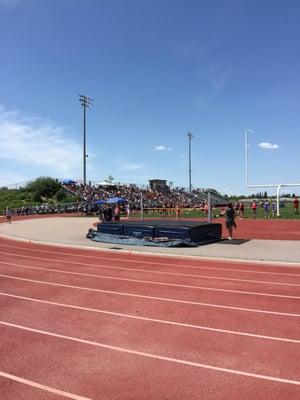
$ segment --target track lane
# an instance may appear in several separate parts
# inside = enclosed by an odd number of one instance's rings
[[[145,349],[161,349],[171,355],[176,352],[183,356],[187,354],[201,360],[201,351],[206,350],[202,357],[209,356],[221,359],[223,355],[228,363],[234,363],[234,357],[238,366],[244,365],[265,368],[280,374],[289,373],[297,375],[297,370],[295,362],[298,352],[298,347],[289,352],[290,343],[281,351],[282,342],[275,342],[267,338],[268,345],[257,348],[248,343],[254,341],[265,342],[267,339],[242,337],[237,340],[225,339],[225,346],[221,346],[220,336],[232,337],[233,333],[201,332],[200,336],[193,333],[190,338],[186,331],[192,330],[198,333],[199,329],[189,327],[170,326],[162,328],[162,323],[151,321],[132,320],[124,322],[128,317],[109,315],[105,314],[94,317],[94,312],[83,310],[69,310],[56,305],[42,304],[31,304],[30,300],[20,299],[1,300],[0,294],[0,304],[5,305],[1,308],[7,318],[23,318],[22,322],[40,324],[42,329],[45,322],[49,329],[66,329],[70,334],[70,338],[47,337],[51,334],[24,331],[16,333],[22,329],[5,326],[12,332],[12,339],[15,346],[22,350],[21,344],[26,342],[27,334],[33,334],[39,347],[41,342],[45,347],[43,354],[50,357],[53,364],[60,370],[64,364],[64,371],[68,378],[63,380],[64,390],[68,391],[74,387],[73,379],[78,379],[77,372],[81,371],[82,366],[76,367],[78,359],[74,353],[74,349],[67,354],[71,364],[66,366],[63,358],[66,354],[55,350],[59,341],[68,341],[68,347],[84,345],[85,350],[78,352],[90,365],[82,364],[86,375],[86,368],[91,368],[88,382],[88,388],[78,385],[76,392],[86,396],[92,393],[92,387],[95,387],[95,398],[119,399],[120,394],[134,393],[138,399],[164,399],[169,398],[181,400],[187,396],[192,399],[201,397],[209,400],[221,398],[240,399],[252,399],[255,392],[255,399],[278,399],[282,400],[298,398],[299,394],[298,386],[294,385],[292,391],[287,388],[291,383],[281,383],[273,379],[272,384],[262,376],[254,377],[239,370],[243,375],[236,375],[234,371],[207,370],[208,364],[181,364],[173,358],[163,360],[158,358],[154,359],[150,357],[151,353],[145,353]],[[39,295],[50,300],[71,301],[75,304],[85,306],[89,303],[92,307],[104,305],[110,312],[114,309],[129,312],[133,315],[145,314],[147,319],[152,313],[153,318],[164,316],[175,320],[179,318],[185,321],[202,321],[213,325],[221,323],[227,327],[252,327],[254,331],[262,329],[270,333],[275,332],[297,337],[296,322],[298,318],[285,315],[279,315],[263,313],[258,309],[252,311],[232,310],[220,307],[224,302],[216,291],[211,298],[214,303],[216,298],[220,300],[219,308],[211,307],[211,302],[204,305],[173,302],[172,298],[163,300],[145,298],[145,292],[150,294],[159,291],[163,297],[167,294],[185,298],[194,297],[198,302],[207,296],[202,289],[196,293],[194,288],[187,288],[177,287],[177,291],[170,290],[154,288],[155,282],[151,283],[126,281],[119,279],[117,287],[123,294],[103,292],[107,286],[107,276],[102,277],[100,284],[97,277],[79,275],[75,277],[63,272],[59,279],[63,279],[68,284],[50,285],[28,281],[0,277],[0,290],[6,290],[13,294]],[[152,261],[141,264],[140,258],[134,262],[128,261],[131,279],[149,274],[149,278],[157,279],[157,275],[147,271],[137,271],[136,269],[158,268],[163,272],[179,272],[175,282],[182,282],[182,279],[200,279],[193,276],[186,277],[187,273],[182,273],[183,267],[185,272],[191,270],[190,275],[203,274],[202,264],[197,260],[198,267],[186,270],[180,263],[174,270],[170,264],[170,257],[167,263],[160,263],[156,264]],[[122,356],[121,369],[114,375],[116,368],[121,368],[111,358],[116,351],[121,352],[114,348],[99,348],[97,344],[99,340],[111,339],[112,337],[116,344],[127,345],[138,345],[142,349],[141,354],[127,354],[127,358]],[[72,270],[80,266],[71,260],[82,261],[81,271],[89,272],[98,274],[101,267],[101,274],[104,262],[97,259],[95,265],[87,265],[86,258],[80,253],[76,257],[71,257],[59,264]],[[270,307],[278,307],[287,310],[292,306],[288,298],[281,298],[269,297],[264,303],[259,296],[252,295],[252,307],[269,303]],[[250,272],[251,277],[245,269],[240,276],[266,280],[273,277],[273,274],[266,274],[262,271]],[[72,334],[89,335],[96,340],[95,344],[73,342]],[[226,292],[225,298],[229,301],[235,302],[235,306],[240,306],[242,298],[249,295]],[[22,355],[17,358],[17,364],[11,367],[19,368],[29,374],[28,379],[34,378],[36,371],[27,371]],[[296,277],[284,273],[276,275],[277,283],[295,283]],[[70,283],[84,283],[93,290],[71,288],[66,286]],[[41,362],[40,377],[45,385],[50,379],[45,371],[45,367]],[[45,271],[45,275],[39,275],[44,279],[57,279],[59,272]],[[96,346],[95,357],[92,361],[91,356],[84,356],[87,346]],[[244,361],[250,348],[256,349],[258,360],[253,353],[252,363]],[[111,273],[112,266],[120,267],[120,260],[113,259],[104,274]],[[226,268],[220,268],[220,274],[228,279],[237,271],[226,271]],[[156,388],[150,387],[150,381],[146,381],[141,373],[147,375],[152,374],[152,382],[155,382]],[[203,269],[210,279],[214,279],[211,274],[216,274],[216,270]],[[110,380],[110,387],[107,382],[114,376],[117,380],[121,377],[125,379],[117,383],[118,387],[115,391],[115,380]],[[121,274],[117,274],[112,278],[126,278],[128,271],[122,271]],[[31,360],[37,361],[39,354],[35,347]],[[145,357],[137,370],[136,358]],[[273,362],[267,359],[267,354],[275,354]],[[50,261],[44,260],[46,264],[50,263],[52,268],[56,267],[50,257]],[[287,271],[281,267],[275,266],[274,271]],[[140,392],[135,391],[142,380],[144,387],[140,386]],[[236,345],[241,343],[243,351],[238,351]],[[172,341],[168,340],[167,333],[172,332]],[[197,339],[199,338],[205,343],[201,348]],[[104,367],[98,370],[100,362],[104,363]],[[132,289],[142,294],[133,295]],[[0,247],[0,256],[2,261],[3,254]],[[149,368],[150,364],[155,366],[155,370]],[[161,372],[166,374],[161,381]],[[292,271],[297,271],[296,267],[288,269]],[[55,307],[61,311],[50,311]],[[103,369],[107,368],[106,373],[102,375]],[[211,263],[206,268],[213,268]],[[104,328],[99,332],[99,326]],[[256,379],[256,385],[251,381]],[[185,383],[191,383],[188,388]],[[77,359],[74,363],[72,356]],[[27,260],[34,261],[27,256]],[[49,382],[60,383],[55,380]],[[39,369],[38,362],[35,368]],[[16,256],[13,261],[20,258]],[[115,287],[116,282],[110,287]],[[292,364],[292,369],[287,368]],[[102,391],[99,397],[100,387]],[[199,380],[202,385],[198,386]],[[0,331],[4,328],[2,324]],[[288,358],[292,363],[288,363]],[[101,378],[99,383],[99,373]],[[128,377],[130,382],[128,387]],[[170,277],[166,274],[165,278]]]
[[[69,309],[79,311],[85,311],[107,316],[126,318],[129,320],[133,320],[144,321],[164,325],[189,328],[220,333],[242,336],[267,340],[272,340],[280,342],[287,342],[300,344],[300,338],[294,339],[286,337],[278,337],[267,335],[262,335],[244,331],[240,328],[237,330],[228,330],[220,328],[216,328],[205,325],[189,324],[184,322],[174,321],[157,317],[156,318],[152,318],[144,316],[130,314],[125,312],[119,313],[109,310],[103,310],[103,309],[73,305],[66,303],[61,303],[52,301],[29,297],[20,296],[12,294],[0,292],[0,296],[11,299],[31,302],[32,303],[59,307],[65,309]]]
[[[257,400],[269,398],[281,400],[285,398],[296,400],[300,392],[300,386],[293,383],[279,381],[271,377],[241,375],[239,371],[217,370],[208,368],[203,365],[183,364],[178,360],[153,358],[151,355],[125,352],[121,349],[100,347],[95,343],[82,343],[71,338],[53,337],[47,333],[26,331],[17,327],[10,327],[1,325],[0,332],[5,339],[0,344],[1,348],[11,347],[11,357],[6,357],[0,360],[0,365],[2,369],[8,368],[13,371],[20,368],[24,369],[27,379],[36,380],[37,376],[46,384],[56,386],[61,382],[63,377],[64,390],[95,399],[108,399],[112,400],[121,398],[144,399],[164,399],[168,398],[181,400],[185,398],[194,399],[204,398],[208,400],[235,399],[253,399],[253,392]],[[41,368],[46,357],[48,366]],[[32,343],[36,344],[32,349]]]
[[[216,270],[221,274],[236,273],[247,274],[251,273],[268,275],[272,274],[275,278],[278,276],[296,278],[300,276],[300,262],[298,267],[294,265],[290,267],[288,264],[280,265],[274,265],[274,263],[244,262],[241,260],[232,260],[218,259],[212,260],[203,258],[199,259],[194,257],[190,258],[155,255],[145,255],[134,253],[126,252],[121,255],[113,252],[103,251],[99,249],[78,249],[74,248],[49,246],[26,243],[21,246],[12,244],[17,242],[8,241],[8,243],[3,244],[0,237],[0,252],[10,252],[13,254],[23,254],[28,256],[32,256],[52,259],[59,258],[60,260],[80,262],[83,264],[106,264],[115,265],[133,268],[141,268],[145,269],[153,267],[173,272],[184,272],[186,269],[193,273],[204,270],[211,271],[214,275]]]
[[[61,400],[65,400],[66,398],[32,386],[32,385],[17,381],[6,377],[0,376],[0,396],[1,400]]]
[[[280,295],[261,294],[259,295],[249,292],[228,291],[225,289],[219,289],[215,290],[210,288],[201,289],[178,285],[147,283],[140,281],[133,281],[114,279],[100,278],[96,279],[91,277],[72,275],[54,272],[16,268],[0,266],[0,274],[1,278],[16,279],[25,279],[33,281],[72,286],[86,290],[95,291],[99,290],[114,291],[131,294],[170,298],[179,300],[221,304],[231,306],[250,308],[257,308],[272,311],[297,314],[299,313],[299,300],[294,298]]]
[[[212,328],[247,332],[253,334],[268,336],[273,336],[298,340],[300,339],[300,335],[296,328],[300,322],[300,312],[298,318],[282,315],[275,315],[258,312],[253,312],[220,308],[209,306],[169,302],[156,299],[130,297],[126,297],[111,293],[97,293],[89,292],[87,296],[86,291],[67,288],[63,288],[52,286],[47,286],[35,283],[7,279],[3,278],[0,283],[0,293],[26,297],[76,306],[90,308],[142,317],[166,320],[177,323],[190,324],[203,326],[207,326]]]
[[[300,301],[300,285],[294,284],[281,284],[269,282],[245,281],[236,281],[224,279],[218,280],[218,279],[172,275],[158,275],[155,273],[137,273],[129,271],[123,271],[106,269],[102,269],[97,273],[82,272],[82,268],[78,266],[70,268],[58,265],[43,267],[40,263],[36,265],[26,264],[20,262],[0,261],[0,268],[7,269],[11,268],[13,271],[19,268],[29,271],[29,270],[41,272],[57,273],[76,277],[91,278],[98,280],[104,279],[154,285],[173,286],[185,288],[207,290],[218,291],[222,292],[247,293],[260,296],[281,297],[293,298]]]
[[[0,320],[14,324],[25,326],[38,330],[48,331],[58,334],[95,342],[136,351],[159,355],[165,357],[185,360],[189,362],[211,365],[216,367],[242,371],[253,374],[265,375],[288,380],[300,380],[298,359],[300,359],[300,343],[284,342],[254,337],[235,335],[229,333],[208,331],[184,326],[178,326],[163,324],[151,321],[133,319],[111,315],[94,313],[84,310],[69,309],[53,305],[31,302],[27,300],[0,297]],[[14,314],[10,313],[13,308]]]
[[[36,399],[60,399],[83,400],[92,400],[87,398],[55,388],[32,381],[15,375],[0,371],[0,377],[3,381],[4,387],[0,389],[0,395],[3,389],[4,398],[8,398],[9,387],[10,389],[12,385],[14,392],[12,396],[16,397],[16,385],[18,388],[18,384],[22,384],[23,388],[22,392],[19,395],[18,399],[22,398],[29,399],[35,398]],[[22,389],[18,389],[19,391]],[[3,399],[3,397],[0,398]]]
[[[42,264],[48,267],[60,267],[67,268],[71,267],[81,272],[90,273],[114,273],[117,275],[128,273],[135,277],[135,273],[143,276],[148,274],[160,277],[168,277],[189,278],[218,281],[254,283],[261,284],[268,284],[292,286],[300,286],[300,275],[294,274],[280,275],[278,274],[264,275],[251,272],[245,276],[245,271],[243,274],[230,272],[230,275],[218,270],[202,272],[202,270],[196,270],[188,271],[184,268],[180,270],[170,270],[170,268],[162,270],[160,264],[149,267],[142,267],[134,265],[134,268],[120,263],[91,263],[84,260],[81,261],[69,260],[65,258],[50,258],[33,255],[27,255],[10,252],[0,252],[2,262],[9,261],[13,258],[15,258],[14,262],[21,264],[27,264],[39,266]]]

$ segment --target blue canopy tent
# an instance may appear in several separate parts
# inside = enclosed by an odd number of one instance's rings
[[[64,184],[76,184],[77,182],[71,179],[62,179],[58,181],[61,183]]]
[[[108,198],[106,201],[106,203],[110,204],[125,203],[126,201],[126,199],[119,197],[111,197],[113,198]]]
[[[98,205],[102,205],[107,203],[106,202],[105,200],[96,200],[94,203],[94,204]]]
[[[126,202],[126,199],[118,197],[112,197],[114,198],[109,198],[105,200],[98,199],[100,200],[95,200],[94,203],[95,205],[112,204],[122,203]]]

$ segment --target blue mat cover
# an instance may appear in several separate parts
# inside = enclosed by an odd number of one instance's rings
[[[199,245],[205,243],[200,243],[194,242],[190,240],[178,239],[159,238],[143,237],[139,237],[139,235],[133,236],[111,234],[99,232],[93,229],[89,229],[86,237],[96,242],[109,243],[121,245],[149,246],[162,247],[195,247]],[[212,241],[208,241],[204,244],[211,242]]]

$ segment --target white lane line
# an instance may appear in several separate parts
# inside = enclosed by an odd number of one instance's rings
[[[0,240],[18,243],[24,243],[28,245],[41,246],[51,248],[59,248],[78,251],[87,251],[96,254],[114,254],[123,255],[131,257],[145,257],[161,259],[178,259],[195,261],[200,262],[211,262],[236,264],[239,266],[242,264],[263,266],[275,268],[275,267],[287,269],[295,269],[299,270],[300,266],[300,262],[291,260],[279,261],[272,259],[265,259],[265,260],[253,258],[246,259],[240,258],[234,258],[213,256],[197,254],[189,255],[183,255],[170,252],[160,252],[152,251],[149,247],[148,251],[141,249],[132,249],[127,246],[123,249],[117,251],[107,246],[96,247],[94,243],[76,244],[45,241],[34,239],[23,238],[16,236],[7,235],[3,233],[0,233]],[[256,240],[261,242],[263,240]],[[220,246],[217,243],[216,246]]]
[[[30,386],[36,388],[67,398],[75,400],[91,400],[90,398],[84,397],[57,389],[50,387],[46,385],[43,385],[33,381],[20,377],[1,371],[0,372],[0,376],[4,378]]]
[[[158,301],[172,302],[182,304],[186,304],[200,306],[215,308],[228,309],[236,311],[242,311],[275,315],[285,316],[292,317],[300,317],[300,314],[288,313],[274,311],[253,309],[249,308],[245,308],[206,303],[192,301],[167,298],[151,296],[135,294],[123,292],[114,291],[99,289],[70,285],[56,283],[30,279],[13,276],[8,275],[0,274],[0,276],[8,279],[17,280],[34,283],[46,285],[51,286],[55,286],[73,289],[93,292],[98,293],[112,294],[114,295],[123,296],[153,300]]]
[[[102,343],[86,340],[64,335],[58,334],[52,332],[34,329],[29,327],[24,326],[10,323],[4,321],[0,321],[1,325],[44,335],[67,340],[79,343],[116,351],[129,354],[134,355],[175,363],[183,365],[195,367],[228,373],[270,381],[296,385],[300,385],[300,381],[286,379],[273,376],[264,375],[252,373],[249,372],[231,369],[205,364],[180,359],[157,355],[157,354],[148,353],[110,345]]]
[[[65,252],[46,250],[24,247],[9,245],[5,245],[0,243],[0,247],[6,247],[13,248],[21,250],[54,254],[65,255],[75,257],[88,258],[111,261],[123,262],[143,264],[167,266],[175,268],[178,267],[183,268],[215,270],[248,273],[266,274],[299,277],[300,274],[286,273],[263,271],[250,270],[244,269],[242,270],[238,269],[220,268],[204,266],[199,266],[183,264],[178,264],[166,263],[143,260],[133,260],[109,257],[95,255],[81,254],[83,255]],[[244,263],[248,264],[255,263],[261,263],[256,260],[251,261],[237,260],[233,260],[215,259],[213,261],[221,264]],[[287,265],[280,268],[293,268],[299,269],[299,267],[291,266],[288,263],[284,263]],[[272,268],[272,266],[264,265],[265,268]],[[208,260],[211,264],[213,262]],[[279,268],[277,265],[274,267]],[[202,260],[198,262],[204,262]],[[269,264],[270,262],[266,262]]]
[[[263,281],[243,279],[231,278],[221,277],[215,276],[199,275],[178,273],[172,272],[168,272],[153,270],[147,270],[136,268],[131,268],[115,266],[106,265],[94,264],[63,260],[31,256],[6,252],[0,252],[3,254],[17,257],[26,258],[37,260],[55,262],[65,264],[70,264],[82,266],[86,267],[87,266],[95,268],[102,268],[129,271],[137,272],[158,274],[174,276],[187,277],[197,278],[204,279],[210,279],[228,281],[240,282],[260,284],[279,285],[283,286],[300,287],[300,284],[289,283],[268,281]],[[5,264],[5,262],[0,262],[0,263]]]
[[[244,336],[261,339],[271,340],[294,343],[300,343],[300,340],[284,338],[268,336],[237,331],[228,330],[198,325],[176,322],[132,315],[121,313],[113,312],[105,310],[97,309],[66,304],[22,296],[14,295],[7,293],[0,292],[0,296],[9,297],[32,302],[39,303],[56,306],[78,310],[120,317],[158,323],[163,324],[174,326],[184,327],[189,328],[210,331],[220,333],[230,334]]]
[[[31,269],[51,272],[53,273],[57,273],[89,277],[110,280],[121,281],[154,285],[173,287],[192,289],[201,290],[231,293],[246,295],[251,295],[271,297],[293,299],[300,299],[300,296],[294,296],[278,294],[243,291],[228,289],[215,288],[200,286],[188,285],[184,285],[172,283],[159,282],[155,281],[142,280],[127,278],[94,274],[81,273],[69,271],[50,268],[36,267],[6,262],[0,262],[1,264],[5,264],[5,266],[11,265],[20,268]]]

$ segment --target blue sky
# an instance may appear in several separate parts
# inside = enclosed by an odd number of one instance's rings
[[[141,0],[0,0],[0,41],[1,45],[0,82],[0,185],[18,182],[44,175],[68,178],[82,178],[82,110],[77,97],[82,93],[96,99],[87,116],[88,154],[87,178],[94,181],[101,181],[110,174],[118,181],[144,184],[151,178],[166,179],[179,186],[188,186],[188,147],[186,132],[191,131],[195,135],[192,146],[192,182],[194,187],[213,187],[224,193],[246,193],[244,174],[244,128],[250,128],[254,131],[249,136],[249,183],[300,183],[299,157],[300,141],[299,115],[300,105],[300,3],[296,1],[257,1],[229,0],[225,1]]]

